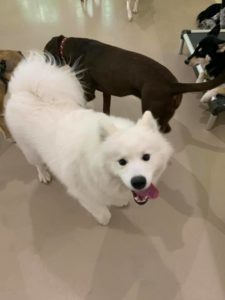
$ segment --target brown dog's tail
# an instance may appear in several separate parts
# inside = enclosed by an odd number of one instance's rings
[[[177,95],[175,94],[180,94],[192,92],[199,92],[209,90],[214,88],[224,83],[225,83],[225,69],[223,72],[214,79],[207,82],[199,83],[180,83],[178,82],[173,84],[172,87],[172,94]]]

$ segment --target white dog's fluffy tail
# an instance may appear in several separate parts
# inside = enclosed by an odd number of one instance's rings
[[[30,93],[38,97],[39,101],[53,102],[60,102],[71,101],[83,106],[85,105],[84,92],[81,85],[79,81],[76,77],[74,70],[68,66],[57,66],[55,61],[53,57],[44,55],[37,52],[32,52],[23,60],[22,60],[15,70],[9,84],[9,92],[12,94],[21,92],[25,92]]]

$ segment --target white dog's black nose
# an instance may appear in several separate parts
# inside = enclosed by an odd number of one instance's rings
[[[131,179],[131,183],[132,187],[134,187],[136,189],[143,189],[146,185],[146,178],[143,176],[136,176]]]

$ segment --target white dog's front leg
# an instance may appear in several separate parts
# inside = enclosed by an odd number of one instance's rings
[[[69,194],[76,198],[81,205],[82,206],[98,221],[101,225],[107,225],[109,222],[111,218],[111,214],[107,206],[102,205],[97,202],[92,198],[91,199],[88,195],[77,193],[77,191],[71,191],[70,189]]]

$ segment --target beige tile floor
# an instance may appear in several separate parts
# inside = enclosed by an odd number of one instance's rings
[[[104,228],[98,225],[75,201],[65,194],[64,188],[55,180],[50,186],[41,185],[37,179],[35,170],[26,161],[16,146],[0,142],[0,300],[191,300],[225,300],[225,183],[224,179],[225,167],[225,116],[221,116],[215,128],[209,132],[204,129],[209,114],[199,106],[199,96],[195,94],[184,95],[183,103],[172,122],[173,132],[167,136],[177,149],[171,163],[160,182],[161,198],[140,208],[132,202],[130,208],[121,210],[114,209],[112,221],[108,227]],[[205,0],[140,1],[140,12],[131,24],[127,20],[124,0],[89,0],[86,12],[82,8],[79,0],[0,0],[0,26],[1,48],[28,50],[37,48],[41,49],[52,36],[62,33],[68,35],[91,37],[151,56],[171,69],[181,81],[195,81],[194,73],[183,62],[184,58],[177,55],[180,33],[183,28],[195,28],[194,20],[198,12],[212,2]],[[140,102],[132,96],[122,99],[113,101],[112,114],[127,116],[135,120],[140,114]],[[101,94],[92,104],[95,109],[101,110]]]

